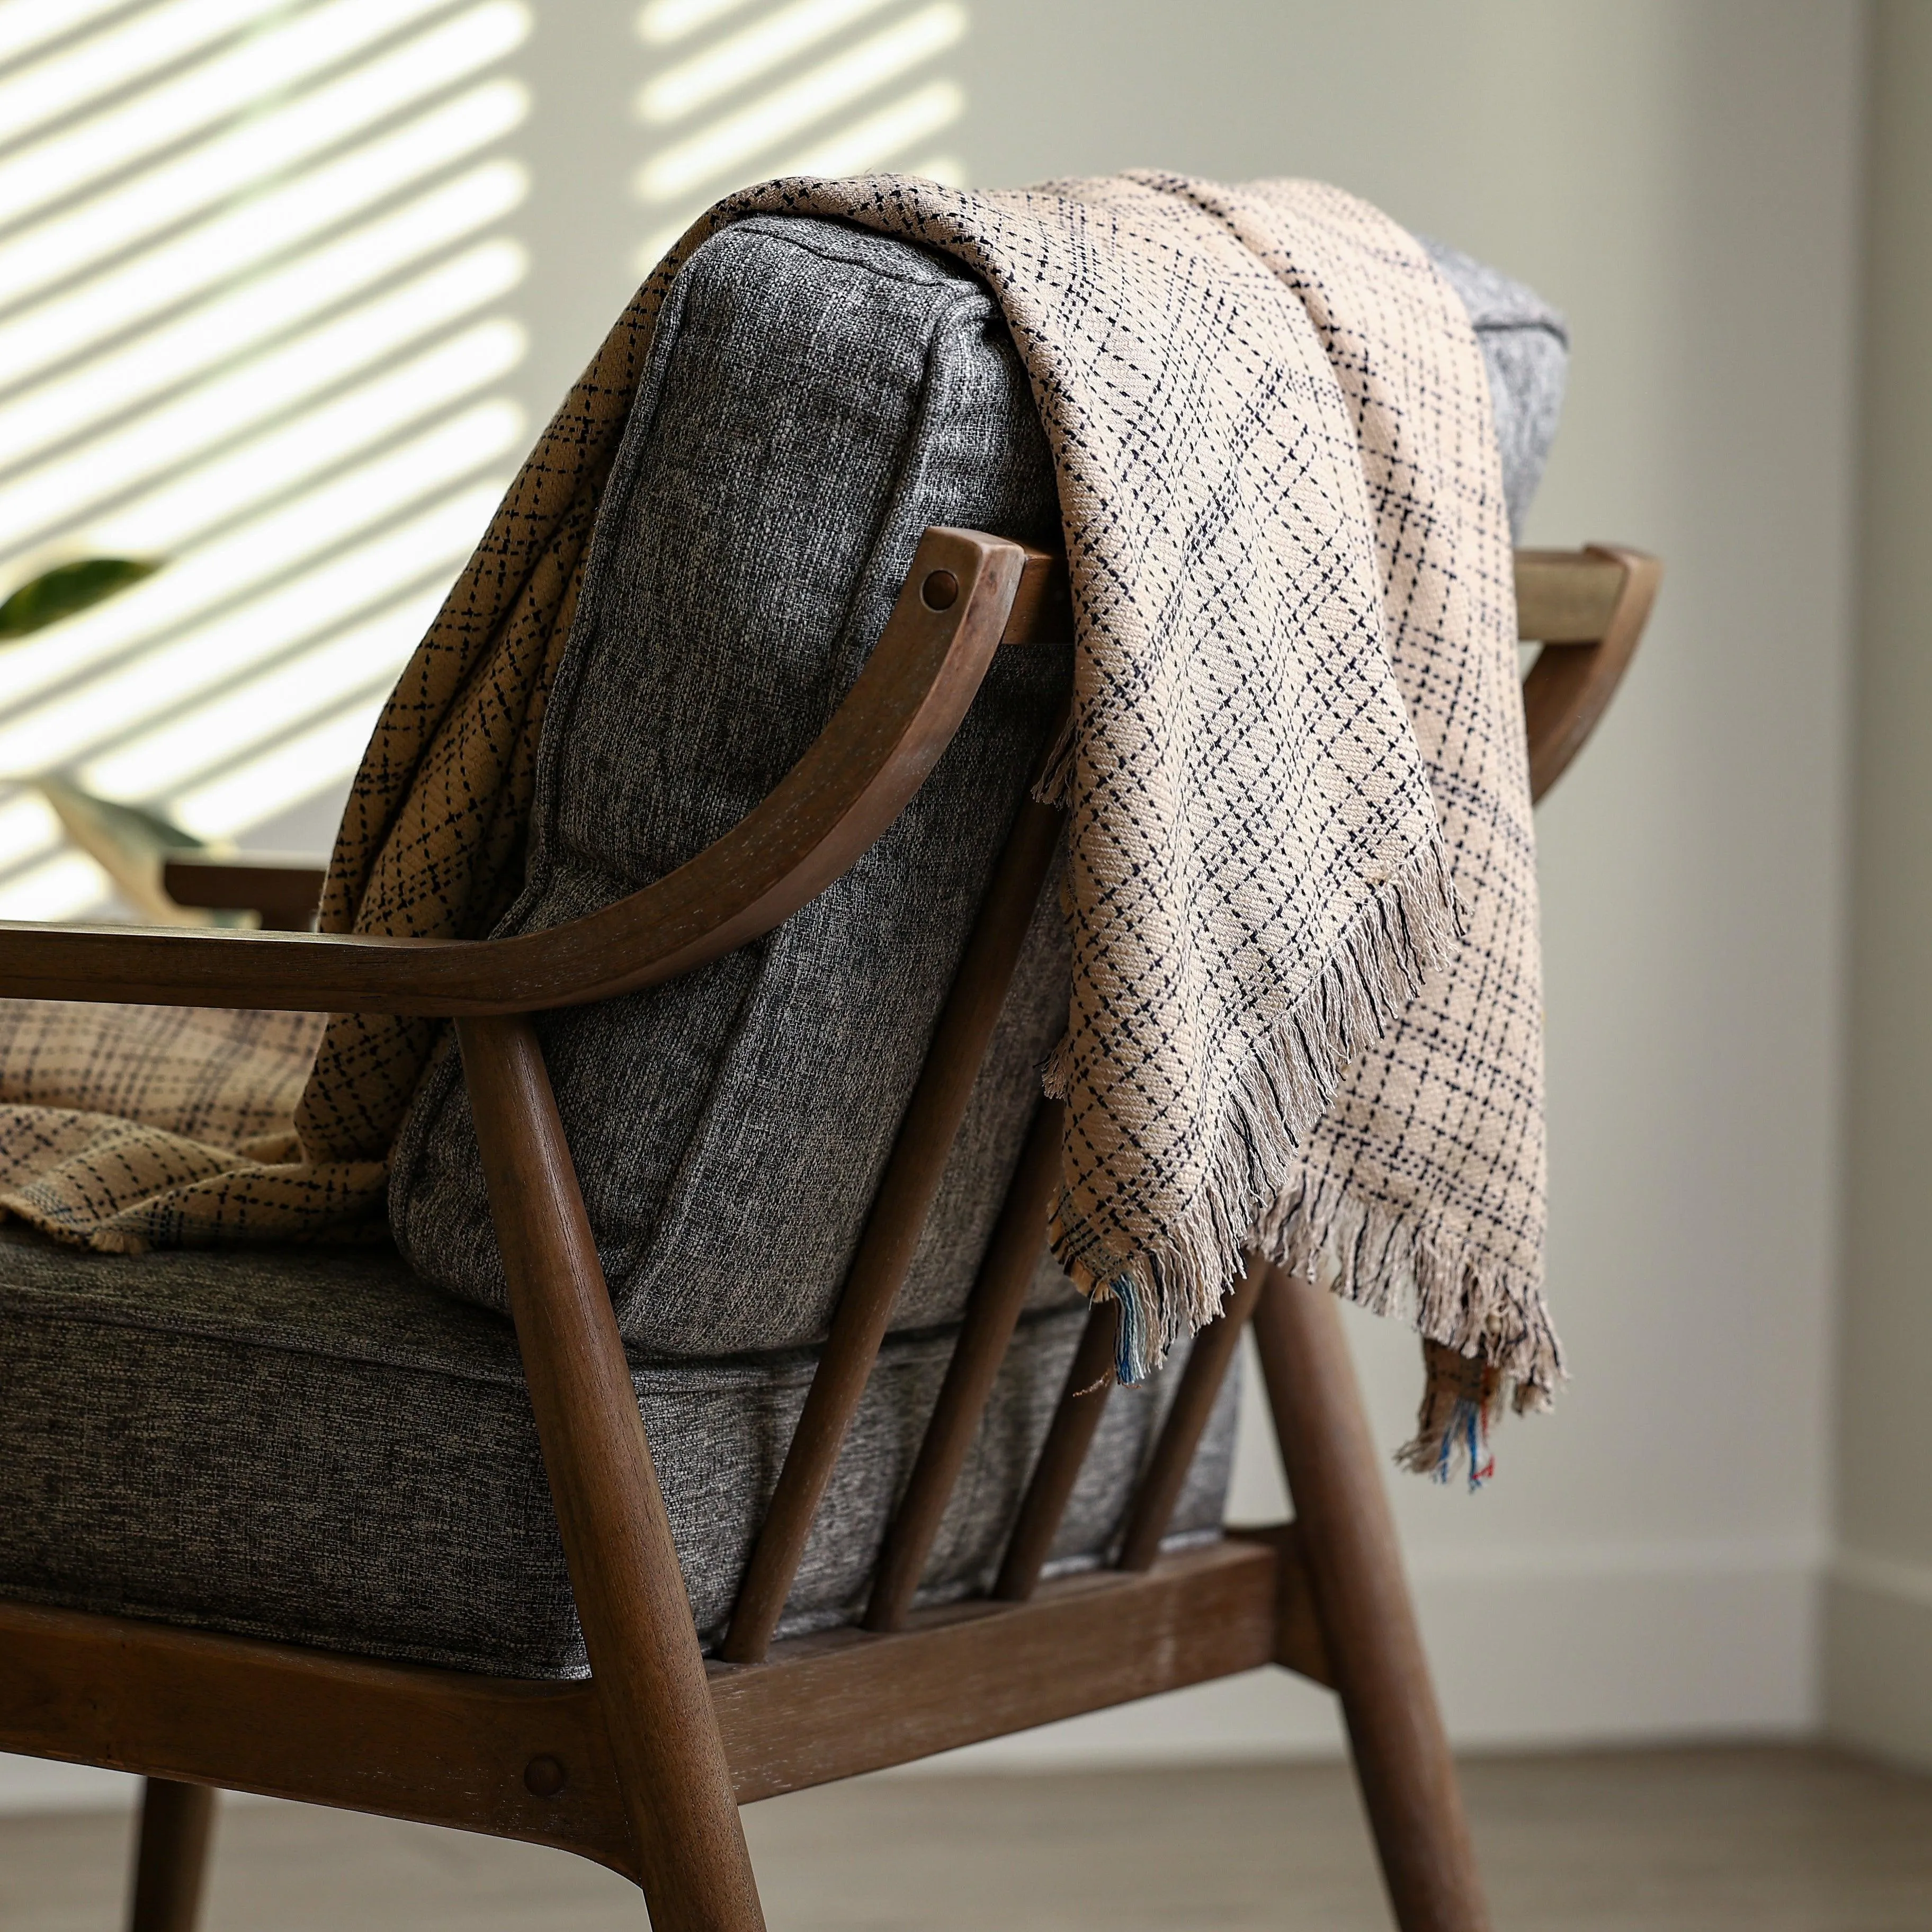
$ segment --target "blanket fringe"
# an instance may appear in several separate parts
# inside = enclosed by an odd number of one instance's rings
[[[1310,1187],[1305,1172],[1282,1196],[1258,1233],[1257,1246],[1268,1258],[1371,1312],[1402,1319],[1442,1355],[1430,1357],[1432,1383],[1438,1359],[1473,1362],[1497,1378],[1482,1404],[1493,1419],[1504,1399],[1517,1414],[1546,1408],[1565,1374],[1560,1348],[1537,1280],[1470,1253],[1452,1228],[1437,1222],[1418,1225],[1389,1201],[1361,1199],[1337,1184]],[[1429,1460],[1440,1446],[1440,1434],[1424,1420],[1412,1450],[1427,1439]]]
[[[1302,1139],[1328,1107],[1351,1058],[1393,1023],[1460,940],[1460,919],[1444,853],[1432,842],[1365,904],[1322,976],[1276,1024],[1235,1094],[1215,1169],[1190,1211],[1168,1235],[1123,1268],[1084,1226],[1055,1217],[1055,1254],[1088,1294],[1121,1304],[1116,1374],[1124,1383],[1142,1380],[1157,1367],[1174,1340],[1213,1320],[1250,1250],[1368,1310],[1405,1319],[1436,1351],[1417,1436],[1400,1454],[1403,1464],[1447,1477],[1452,1461],[1466,1460],[1478,1482],[1487,1474],[1486,1433],[1505,1402],[1519,1413],[1546,1408],[1565,1372],[1538,1283],[1471,1254],[1450,1226],[1418,1222],[1397,1202],[1361,1198],[1332,1181],[1312,1186],[1299,1150]],[[1048,1093],[1064,1098],[1071,1076],[1069,1042],[1062,1040],[1045,1069]],[[1459,1393],[1472,1370],[1484,1384],[1473,1399]]]
[[[1074,706],[1070,704],[1052,743],[1047,752],[1031,794],[1035,802],[1066,810],[1071,803],[1079,736]]]
[[[1052,1229],[1056,1255],[1088,1293],[1122,1304],[1118,1372],[1122,1382],[1139,1382],[1154,1370],[1175,1340],[1210,1322],[1260,1234],[1268,1258],[1276,1204],[1297,1189],[1301,1140],[1328,1109],[1354,1055],[1382,1035],[1405,1011],[1429,976],[1448,963],[1462,938],[1461,913],[1441,838],[1433,836],[1366,899],[1332,948],[1326,968],[1270,1028],[1234,1088],[1211,1171],[1184,1214],[1125,1265],[1088,1229],[1067,1220],[1064,1200]],[[1072,1080],[1070,1040],[1062,1040],[1043,1070],[1047,1094],[1064,1099]]]

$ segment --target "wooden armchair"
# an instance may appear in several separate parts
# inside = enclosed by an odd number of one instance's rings
[[[536,1841],[602,1861],[640,1884],[658,1932],[745,1932],[763,1922],[736,1809],[742,1804],[1272,1662],[1339,1692],[1396,1918],[1406,1932],[1472,1932],[1486,1922],[1480,1887],[1371,1443],[1332,1303],[1305,1284],[1258,1266],[1193,1352],[1138,1486],[1113,1568],[1042,1583],[1042,1565],[1107,1396],[1114,1310],[1094,1307],[988,1598],[916,1610],[912,1598],[1038,1259],[1059,1156],[1057,1108],[1041,1106],[977,1281],[922,1449],[886,1537],[862,1626],[772,1641],[811,1526],[886,1328],[1055,845],[1056,814],[1023,806],[995,872],[884,1178],[718,1658],[703,1658],[616,1323],[530,1015],[663,982],[770,930],[848,868],[904,808],[963,717],[995,651],[1066,632],[1059,561],[965,530],[928,532],[868,664],[822,736],[766,802],[689,864],[587,918],[506,940],[433,942],[267,931],[0,928],[0,994],[25,997],[453,1016],[456,1024],[534,1416],[592,1670],[587,1682],[541,1683],[393,1664],[138,1621],[0,1600],[0,1749],[137,1772],[148,1778],[133,1908],[134,1932],[182,1932],[194,1922],[214,1788],[248,1790]],[[1526,686],[1534,788],[1547,790],[1600,716],[1642,631],[1659,566],[1634,551],[1520,554],[1520,632],[1545,644]],[[1296,1520],[1172,1554],[1159,1546],[1212,1403],[1248,1320],[1252,1319]],[[298,926],[320,881],[299,866],[182,862],[169,876],[185,903],[261,908],[269,927]]]

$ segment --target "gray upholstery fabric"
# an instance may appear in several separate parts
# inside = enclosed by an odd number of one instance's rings
[[[688,265],[670,299],[600,517],[579,615],[544,726],[526,890],[500,930],[543,928],[632,891],[692,856],[766,795],[820,730],[863,664],[925,529],[943,523],[1050,542],[1058,530],[1052,475],[1023,371],[990,298],[979,284],[916,248],[819,222],[761,218],[715,236]],[[542,1039],[624,1334],[655,1354],[711,1354],[805,1345],[821,1337],[992,862],[1041,751],[1070,671],[1070,649],[1040,646],[998,658],[964,727],[900,821],[842,880],[766,938],[662,988],[544,1018]],[[1032,1076],[1063,1023],[1064,999],[1038,958],[976,1102],[949,1193],[896,1318],[905,1328],[957,1316],[1039,1089]],[[420,1272],[458,1295],[500,1306],[503,1295],[464,1094],[452,1060],[428,1081],[399,1142],[390,1202],[398,1244]]]
[[[1485,360],[1498,434],[1512,536],[1520,543],[1526,512],[1540,481],[1557,429],[1567,378],[1570,339],[1564,317],[1532,290],[1442,243],[1423,237],[1424,248],[1468,311]]]
[[[388,1251],[158,1252],[139,1258],[91,1255],[0,1229],[0,1595],[504,1674],[545,1678],[584,1674],[584,1657],[512,1334],[504,1320],[429,1290]],[[634,1376],[700,1630],[718,1636],[803,1400],[813,1358],[794,1352],[724,1362],[634,1366]],[[840,1461],[787,1614],[788,1633],[848,1619],[860,1609],[889,1510],[907,1475],[950,1352],[949,1332],[897,1336],[884,1352]],[[928,1601],[985,1588],[1077,1340],[1081,1313],[1064,1310],[1028,1319],[1019,1332],[928,1569]],[[1091,1565],[1120,1528],[1130,1484],[1173,1384],[1171,1371],[1152,1391],[1116,1393],[1054,1551],[1058,1568]],[[1177,1539],[1215,1532],[1232,1451],[1234,1388],[1231,1378],[1174,1520]]]

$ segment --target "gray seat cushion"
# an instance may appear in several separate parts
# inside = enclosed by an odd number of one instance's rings
[[[0,1228],[0,1595],[512,1676],[582,1676],[584,1652],[512,1336],[506,1321],[428,1288],[388,1250],[92,1255]],[[718,1636],[804,1397],[813,1358],[794,1352],[721,1362],[634,1366],[634,1376],[698,1624],[707,1640]],[[850,1618],[861,1607],[890,1508],[908,1472],[950,1351],[950,1333],[896,1336],[883,1354],[821,1512],[784,1625],[791,1633]],[[1078,1310],[1034,1316],[1021,1328],[928,1568],[928,1601],[985,1589],[1077,1340]],[[1131,1482],[1166,1400],[1159,1388],[1114,1397],[1054,1552],[1058,1568],[1093,1564],[1119,1530]],[[1174,1522],[1178,1538],[1215,1533],[1227,1478],[1234,1412],[1231,1379]]]

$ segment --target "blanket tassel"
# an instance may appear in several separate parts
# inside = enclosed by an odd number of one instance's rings
[[[1478,1358],[1467,1357],[1432,1340],[1423,1343],[1426,1375],[1425,1390],[1414,1438],[1398,1453],[1397,1462],[1412,1472],[1429,1474],[1444,1484],[1451,1480],[1460,1462],[1466,1468],[1469,1489],[1478,1490],[1495,1472],[1487,1441],[1503,1384],[1499,1371]]]

